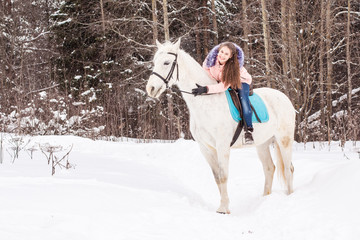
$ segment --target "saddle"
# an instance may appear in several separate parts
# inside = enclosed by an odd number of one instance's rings
[[[228,91],[230,94],[232,100],[236,108],[240,114],[240,120],[238,123],[237,127],[230,145],[231,146],[235,143],[239,136],[243,128],[245,127],[246,132],[247,131],[247,127],[246,123],[244,119],[241,104],[238,95],[236,91],[230,88],[229,87]],[[255,117],[256,117],[257,122],[261,123],[262,122],[259,117],[255,109],[251,103],[250,104],[250,105]],[[251,90],[249,96],[253,95],[253,91]]]

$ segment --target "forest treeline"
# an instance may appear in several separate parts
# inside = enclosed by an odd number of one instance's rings
[[[96,138],[105,136],[126,137],[142,139],[177,139],[181,137],[190,138],[187,107],[178,93],[168,92],[159,100],[149,98],[145,91],[146,82],[151,72],[156,38],[161,42],[167,40],[174,41],[181,37],[181,47],[200,63],[212,47],[224,41],[234,41],[244,49],[246,68],[253,77],[254,87],[272,87],[284,92],[292,101],[297,112],[296,140],[302,142],[312,141],[359,140],[360,104],[360,2],[356,0],[236,0],[88,0],[0,0],[0,131],[22,134],[72,134]]]

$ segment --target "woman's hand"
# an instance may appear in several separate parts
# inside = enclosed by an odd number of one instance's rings
[[[207,86],[203,86],[196,84],[197,88],[192,89],[192,94],[195,96],[204,94],[208,92],[208,90]]]

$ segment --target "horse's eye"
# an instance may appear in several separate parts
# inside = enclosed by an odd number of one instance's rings
[[[171,62],[168,61],[164,62],[164,65],[169,65],[170,63]]]

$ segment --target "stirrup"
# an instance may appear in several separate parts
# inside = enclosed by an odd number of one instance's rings
[[[250,145],[254,143],[253,136],[252,138],[252,133],[248,131],[246,132],[245,133],[245,140],[244,144],[246,145]]]

